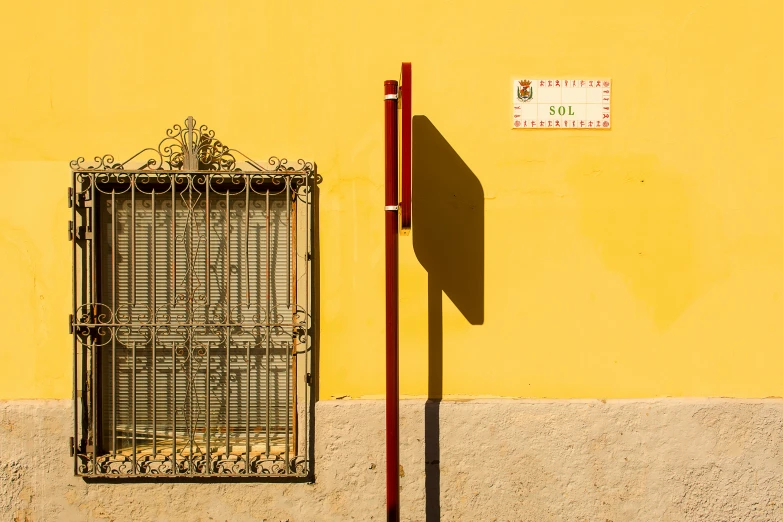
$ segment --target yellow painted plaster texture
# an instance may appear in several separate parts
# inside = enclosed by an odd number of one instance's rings
[[[688,0],[576,2],[398,2],[393,9],[377,2],[236,2],[218,6],[208,2],[44,2],[7,4],[0,25],[5,70],[0,85],[0,186],[5,197],[0,208],[0,303],[4,341],[0,349],[0,398],[54,398],[70,396],[70,345],[66,326],[70,303],[69,246],[66,240],[68,159],[113,152],[120,159],[157,142],[166,128],[191,114],[215,130],[223,141],[256,157],[274,155],[315,160],[324,179],[320,190],[321,396],[363,396],[383,393],[382,80],[397,77],[401,60],[414,62],[414,114],[426,116],[480,181],[484,192],[484,324],[470,325],[445,298],[443,315],[443,381],[445,394],[543,397],[754,396],[782,395],[778,369],[783,365],[783,212],[780,167],[783,74],[780,2],[753,0],[742,5]],[[613,125],[610,131],[510,131],[510,79],[525,76],[613,78]],[[409,396],[427,393],[427,274],[418,262],[409,237],[401,240],[401,390]]]

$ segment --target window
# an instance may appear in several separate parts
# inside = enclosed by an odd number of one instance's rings
[[[122,164],[107,155],[86,166],[82,158],[71,163],[73,178],[71,190],[73,261],[74,417],[73,449],[76,475],[124,477],[301,476],[309,475],[310,381],[310,247],[311,197],[316,175],[314,165],[301,160],[296,167],[274,157],[264,166],[223,145],[206,126],[197,127],[190,117],[184,127],[174,126],[156,149],[146,149]]]

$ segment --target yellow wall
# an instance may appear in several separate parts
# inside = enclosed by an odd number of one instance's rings
[[[479,180],[484,191],[484,324],[473,325],[444,297],[443,378],[445,394],[543,397],[758,396],[783,395],[783,178],[781,174],[783,66],[780,2],[624,1],[369,2],[365,0],[330,2],[108,2],[8,2],[0,21],[4,79],[0,83],[0,186],[6,196],[0,208],[0,313],[4,342],[0,350],[0,398],[70,397],[71,364],[67,320],[70,303],[70,249],[66,240],[68,159],[112,153],[121,158],[156,142],[166,128],[190,115],[216,130],[225,142],[258,157],[273,154],[315,160],[324,179],[321,189],[321,398],[383,394],[383,220],[382,81],[397,77],[401,60],[414,62],[414,114],[427,116]],[[510,80],[524,75],[613,78],[613,128],[607,132],[510,130]],[[427,393],[427,277],[406,237],[401,240],[401,376],[404,395]]]

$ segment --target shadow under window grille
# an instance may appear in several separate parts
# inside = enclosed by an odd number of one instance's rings
[[[75,465],[77,474],[92,476],[247,476],[251,475],[302,476],[309,474],[308,430],[309,314],[309,248],[311,171],[256,172],[244,173],[93,171],[74,169],[73,194],[74,266],[74,352],[78,370],[75,379]]]

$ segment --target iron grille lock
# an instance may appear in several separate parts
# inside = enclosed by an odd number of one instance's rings
[[[83,157],[71,162],[72,182],[67,199],[73,214],[67,228],[73,256],[73,312],[69,317],[74,363],[74,431],[71,445],[75,474],[92,477],[277,477],[308,476],[311,471],[311,410],[312,327],[311,304],[312,200],[317,176],[315,164],[298,159],[295,166],[276,156],[261,164],[220,142],[213,131],[188,116],[184,126],[174,125],[156,146],[144,149],[121,163],[108,154],[86,164]]]

